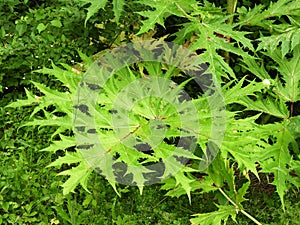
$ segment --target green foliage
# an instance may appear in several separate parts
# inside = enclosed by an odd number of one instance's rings
[[[103,10],[107,4],[108,1],[106,0],[80,0],[84,5],[89,4],[91,5],[87,8],[87,13],[85,21],[85,26],[89,19],[101,9]],[[123,13],[123,8],[125,4],[125,1],[123,0],[113,0],[112,2],[113,6],[113,10],[115,18],[117,23],[119,23],[120,18],[122,11]]]
[[[229,216],[232,216],[235,220],[236,212],[235,207],[233,206],[218,206],[218,210],[214,212],[205,214],[194,215],[198,217],[197,218],[191,219],[191,223],[194,224],[204,224],[211,225],[216,224],[221,225],[222,223],[220,222],[225,221],[226,221]]]
[[[8,23],[1,28],[2,41],[1,52],[4,56],[1,60],[5,73],[11,69],[16,69],[19,75],[44,65],[42,69],[35,70],[35,74],[48,76],[59,83],[53,87],[40,79],[31,82],[37,91],[25,89],[26,99],[14,101],[5,108],[29,107],[33,109],[28,120],[19,127],[38,126],[40,131],[45,131],[45,126],[51,127],[51,146],[36,146],[45,153],[55,156],[55,161],[48,160],[48,167],[54,168],[58,175],[65,175],[69,177],[62,185],[64,195],[71,193],[85,193],[86,198],[81,206],[74,200],[67,196],[67,214],[60,203],[53,207],[59,217],[71,224],[85,224],[88,213],[84,212],[98,193],[91,189],[88,182],[93,176],[93,166],[86,162],[72,133],[77,132],[72,128],[73,112],[73,101],[83,74],[82,70],[91,66],[91,58],[74,49],[90,45],[83,41],[76,42],[73,30],[74,25],[63,18],[81,5],[87,7],[85,22],[86,28],[80,27],[84,37],[89,38],[95,27],[109,32],[104,38],[110,39],[105,46],[111,46],[115,43],[121,43],[129,37],[125,19],[132,18],[126,14],[139,15],[140,25],[130,21],[129,25],[135,26],[137,34],[145,38],[160,27],[164,28],[168,34],[161,39],[170,39],[197,52],[201,59],[209,65],[209,71],[215,76],[221,87],[226,105],[226,132],[219,153],[209,167],[202,169],[201,157],[206,158],[210,153],[207,149],[209,139],[206,134],[210,134],[212,123],[211,111],[205,95],[190,83],[190,78],[163,65],[156,63],[141,63],[124,68],[114,74],[107,82],[97,99],[98,107],[95,112],[98,137],[105,141],[101,144],[113,155],[118,155],[119,161],[131,166],[139,166],[168,159],[170,155],[189,158],[189,163],[171,177],[162,181],[161,189],[165,191],[167,196],[181,198],[186,194],[190,204],[195,205],[194,200],[201,201],[194,194],[202,196],[210,196],[211,205],[207,211],[200,208],[188,213],[192,214],[191,224],[224,224],[243,220],[242,213],[246,218],[246,225],[251,219],[255,224],[270,223],[264,214],[250,208],[256,194],[251,192],[251,186],[260,182],[262,174],[266,176],[269,183],[268,188],[274,188],[279,196],[272,195],[272,200],[278,198],[276,205],[267,201],[272,208],[278,208],[281,203],[283,209],[294,211],[285,197],[293,187],[300,188],[300,154],[299,150],[300,126],[299,114],[300,88],[300,35],[299,31],[300,3],[290,0],[279,0],[268,5],[261,4],[249,7],[250,3],[246,0],[238,5],[236,14],[227,15],[223,6],[218,7],[208,2],[172,0],[165,1],[141,0],[134,3],[116,0],[111,2],[101,1],[81,0],[69,5],[63,10],[44,3],[42,10],[33,7],[19,19],[13,12],[8,19]],[[187,114],[182,125],[175,108],[157,98],[146,98],[136,103],[129,116],[131,129],[121,130],[118,137],[115,133],[111,113],[121,90],[127,97],[133,94],[153,96],[164,93],[169,96],[176,96],[182,89],[187,91],[194,97],[191,102],[195,105],[201,126],[198,132],[192,132],[198,137],[196,150],[193,154],[180,148],[176,149],[171,141],[181,135],[179,128],[188,129],[194,125],[193,115]],[[1,219],[13,223],[18,219],[8,214],[11,209],[18,210],[23,206],[26,210],[24,222],[33,223],[37,214],[32,205],[23,198],[21,204],[15,199],[21,197],[11,194],[11,200],[5,199],[5,187],[1,183],[0,202],[5,214]],[[111,219],[116,224],[130,224],[147,223],[129,213],[122,215],[116,215],[117,195],[114,200]],[[143,138],[158,144],[151,155],[131,149],[136,143],[132,137]],[[153,118],[164,118],[168,126],[164,134],[160,133],[153,136],[153,130],[148,126]],[[130,167],[126,172],[132,175],[132,181],[143,191],[146,179]],[[139,79],[148,79],[146,73],[155,78],[157,84],[148,92],[141,88]],[[83,61],[81,68],[69,66],[72,56],[79,54]],[[11,172],[15,167],[13,166],[0,172],[13,183],[18,179]],[[169,91],[170,83],[161,83],[160,77],[180,81],[178,87]],[[10,4],[1,4],[12,12],[21,5],[29,6],[27,1]],[[45,59],[50,57],[53,62],[50,70],[48,61],[30,63],[36,57],[46,53]],[[23,174],[25,170],[21,153],[18,160],[14,154],[12,159]],[[31,42],[46,45],[53,43],[60,47],[54,50],[50,47],[36,49],[36,45],[26,45]],[[111,166],[102,165],[103,173],[107,178],[115,176]],[[107,179],[120,197],[126,190],[120,190],[114,179]],[[99,12],[106,12],[109,18],[103,19],[101,26],[95,22]],[[183,22],[171,25],[174,29],[170,34],[168,20],[175,17]],[[78,16],[72,14],[70,21],[81,23],[82,11]],[[16,144],[8,141],[1,147],[7,149],[14,148]],[[288,213],[281,212],[280,223],[284,222]],[[172,214],[162,214],[170,225]],[[163,178],[175,169],[167,166]],[[181,167],[180,163],[174,159],[170,165]],[[81,207],[81,214],[75,215],[75,207]],[[165,133],[169,143],[159,140]],[[58,220],[51,210],[48,214],[54,220]],[[245,211],[249,210],[260,218],[255,218]],[[90,55],[95,53],[95,49],[84,51]],[[20,54],[16,57],[8,57],[16,51]],[[4,152],[4,157],[10,157],[12,152]],[[18,86],[8,82],[1,86]],[[123,105],[131,105],[125,98]],[[80,184],[86,192],[76,188]],[[96,26],[90,28],[87,21]],[[210,147],[210,151],[217,151],[215,147]],[[25,143],[31,148],[35,144]],[[144,174],[150,171],[144,167]],[[47,12],[56,12],[56,16]],[[70,41],[72,50],[68,50]],[[59,33],[62,29],[67,33]],[[73,33],[69,37],[64,34]],[[68,55],[66,60],[62,55]],[[29,179],[27,174],[23,179]],[[137,39],[137,35],[130,38]],[[155,49],[155,45],[148,48]]]

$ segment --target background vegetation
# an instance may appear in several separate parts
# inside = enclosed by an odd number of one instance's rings
[[[226,222],[230,224],[252,224],[256,223],[261,224],[299,224],[300,208],[299,198],[300,174],[299,152],[300,122],[299,90],[300,70],[300,5],[299,1],[284,0],[272,1],[186,1],[124,1],[86,0],[66,1],[62,0],[48,1],[0,1],[0,50],[1,54],[0,89],[0,155],[1,159],[0,175],[0,224],[220,224]],[[184,178],[180,180],[172,178],[159,185],[145,186],[141,196],[137,188],[119,185],[115,187],[119,195],[107,181],[96,173],[84,173],[78,176],[78,170],[82,170],[80,158],[70,161],[69,156],[79,157],[68,144],[72,141],[72,132],[68,125],[49,122],[53,115],[64,119],[69,108],[58,108],[67,91],[73,94],[71,88],[66,87],[71,80],[63,79],[66,74],[75,79],[80,78],[91,61],[96,59],[103,51],[131,41],[150,38],[162,39],[184,45],[197,53],[209,64],[222,86],[228,114],[226,135],[220,153],[211,167],[201,175],[183,170]],[[203,96],[191,83],[184,88],[193,98],[195,102],[200,101]],[[178,83],[184,82],[187,77],[171,77]],[[207,140],[200,140],[199,145],[205,146]],[[57,176],[61,172],[69,177]],[[87,178],[87,183],[83,182],[82,176]],[[183,186],[186,181],[190,186]]]

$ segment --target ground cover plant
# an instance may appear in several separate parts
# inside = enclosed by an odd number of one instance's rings
[[[43,2],[33,4],[28,2],[2,3],[5,8],[13,12],[8,19],[9,23],[2,27],[1,66],[2,90],[1,111],[3,127],[1,142],[2,155],[4,159],[1,171],[0,201],[2,214],[0,220],[4,224],[207,224],[298,224],[300,173],[299,151],[300,123],[299,108],[300,92],[300,65],[299,61],[300,45],[299,23],[300,5],[299,1],[283,0],[256,4],[246,1],[219,1],[215,2],[190,0],[150,1],[100,1],[84,0],[70,3],[59,1],[54,4]],[[101,86],[86,74],[92,74],[95,62],[101,63],[101,68],[114,70],[108,65],[104,65],[103,61],[114,62],[109,51],[129,41],[148,43],[146,55],[151,59],[146,62],[137,61],[116,70]],[[167,61],[153,62],[159,56],[169,58],[182,53],[181,49],[169,44],[162,46],[164,40],[189,49],[194,55],[189,55],[188,61],[200,58],[202,74],[190,77],[184,69],[184,60],[176,67],[168,65]],[[90,142],[91,134],[101,139],[104,148],[114,160],[96,161],[95,165],[86,159],[99,150],[94,142]],[[81,104],[79,98],[85,93],[94,93],[96,107]],[[154,171],[151,165],[167,160],[162,171]],[[140,45],[131,45],[127,53],[139,51],[140,58],[143,52]],[[204,88],[197,85],[197,79],[202,77],[209,81]],[[89,117],[91,113],[95,118],[95,127],[89,127]],[[128,114],[129,124],[124,123],[122,110]],[[116,120],[118,125],[127,126],[124,131],[115,126]],[[139,96],[140,100],[129,100],[131,95]],[[124,105],[134,105],[130,111],[125,110]],[[103,174],[107,180],[98,175],[94,169]],[[147,42],[150,38],[161,42]],[[74,26],[82,32],[73,32]],[[80,144],[74,134],[81,137]],[[71,10],[78,10],[78,14],[73,14]],[[151,182],[160,184],[146,186]],[[17,12],[23,12],[22,17],[18,16]],[[127,187],[128,183],[138,188]],[[10,90],[18,90],[16,95]],[[25,97],[22,91],[25,86]]]

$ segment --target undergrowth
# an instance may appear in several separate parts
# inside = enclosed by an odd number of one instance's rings
[[[133,41],[146,40],[154,36],[158,24],[164,28],[166,19],[174,16],[182,22],[172,34],[160,37],[160,41],[172,38],[173,42],[184,46],[195,52],[199,58],[209,66],[207,70],[212,74],[220,86],[226,110],[223,121],[225,128],[222,143],[218,143],[210,132],[213,126],[215,109],[211,105],[216,106],[219,95],[217,91],[206,95],[210,89],[198,91],[185,72],[167,66],[163,63],[147,62],[139,62],[116,71],[101,88],[89,80],[85,81],[86,68],[93,68],[93,59],[80,52],[78,53],[83,61],[80,67],[73,66],[66,63],[52,63],[52,69],[45,67],[34,72],[49,75],[60,82],[59,90],[38,82],[31,82],[39,90],[36,94],[26,89],[27,98],[11,103],[6,107],[34,107],[29,120],[21,126],[50,127],[56,128],[51,135],[52,144],[41,150],[55,156],[56,160],[50,163],[48,167],[54,167],[59,175],[67,175],[68,179],[62,184],[64,196],[75,191],[80,184],[87,193],[94,193],[87,184],[94,175],[93,169],[99,169],[85,159],[83,152],[92,152],[94,143],[79,143],[73,134],[79,131],[85,135],[89,133],[87,127],[73,127],[74,115],[79,113],[81,119],[88,120],[91,107],[76,105],[79,86],[98,91],[95,110],[96,132],[89,131],[103,140],[103,148],[113,156],[117,158],[118,162],[136,166],[145,173],[149,172],[147,165],[166,160],[171,155],[190,159],[187,163],[169,177],[170,167],[163,172],[160,189],[166,191],[165,195],[182,199],[182,195],[188,195],[186,204],[197,204],[195,195],[207,196],[213,202],[207,211],[198,212],[190,209],[191,224],[219,224],[236,220],[239,225],[243,214],[248,220],[258,224],[268,223],[269,219],[263,212],[264,208],[253,209],[257,198],[269,198],[262,194],[256,197],[250,193],[259,193],[265,190],[254,191],[250,189],[263,180],[271,191],[272,199],[279,199],[274,204],[269,202],[269,208],[279,208],[291,212],[291,204],[284,204],[294,189],[300,186],[300,169],[299,152],[300,122],[299,109],[300,91],[299,87],[300,73],[300,38],[299,29],[300,3],[296,1],[282,0],[272,3],[267,7],[260,5],[250,8],[241,5],[236,7],[236,1],[227,1],[233,7],[227,11],[208,2],[200,3],[194,0],[182,1],[176,0],[164,1],[140,0],[133,3],[120,0],[112,1],[112,5],[106,1],[84,0],[81,5],[88,7],[84,26],[89,26],[88,22],[99,11],[112,7],[114,17],[112,22],[118,25],[127,14],[127,5],[138,4],[141,11],[134,12],[141,18],[137,33],[130,36]],[[147,94],[154,96],[158,93],[168,93],[171,97],[185,91],[193,98],[181,100],[174,98],[172,106],[157,97],[137,101],[129,116],[131,125],[120,131],[114,127],[112,115],[118,116],[118,112],[113,108],[122,90],[128,97],[131,91],[138,95]],[[196,138],[195,152],[185,151],[184,147],[175,148],[176,138],[183,134],[180,129],[193,131],[188,135]],[[148,194],[144,187],[149,180],[128,167],[123,170],[122,178],[129,179],[138,186],[140,193]],[[128,188],[118,185],[117,179],[112,179],[118,171],[102,165],[100,169],[119,196],[124,196]],[[114,208],[120,200],[116,195],[112,201],[112,220],[117,224],[131,223],[136,224],[139,219],[128,216],[114,215]],[[146,140],[156,144],[150,155],[132,148],[140,141],[127,142],[129,136],[139,139],[146,145]],[[166,139],[161,140],[161,133],[151,136],[152,129],[148,125],[158,120],[164,121],[164,132]],[[145,94],[138,84],[139,79],[156,81],[158,85]],[[196,114],[178,115],[176,106],[184,110],[190,104],[194,105]],[[80,224],[67,216],[60,210],[55,208],[59,215],[73,224]],[[103,51],[93,58],[98,62],[107,56]],[[201,125],[198,131],[193,130],[195,115]],[[153,52],[159,48],[155,43],[147,47]],[[163,217],[172,218],[172,213],[157,213]],[[201,168],[203,160],[212,163],[206,168]],[[279,220],[283,223],[286,219],[287,214],[281,214]],[[219,152],[209,159],[212,149]],[[179,167],[179,160],[174,160],[172,165]],[[72,202],[67,204],[70,211],[73,207]],[[118,37],[124,37],[126,32],[122,31]],[[178,85],[172,86],[174,81],[180,81]],[[160,82],[162,77],[170,82]],[[86,201],[93,202],[93,195]],[[168,92],[167,88],[172,87],[172,91]]]

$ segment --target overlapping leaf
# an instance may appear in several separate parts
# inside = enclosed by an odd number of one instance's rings
[[[184,17],[185,16],[184,9],[190,10],[192,6],[196,6],[197,2],[193,0],[186,1],[178,0],[165,0],[167,1],[161,0],[156,1],[154,0],[149,1],[145,0],[140,0],[139,3],[150,6],[151,7],[155,9],[152,11],[148,10],[148,11],[139,12],[140,15],[147,18],[146,20],[142,21],[143,24],[138,33],[138,35],[149,31],[154,29],[156,24],[158,24],[164,27],[164,19],[171,15],[175,15],[177,16]]]
[[[288,183],[291,183],[290,168],[292,161],[292,157],[290,153],[289,145],[296,140],[294,138],[291,134],[286,128],[286,123],[282,124],[279,123],[275,124],[265,125],[264,129],[266,134],[267,133],[271,136],[273,136],[273,139],[277,141],[272,145],[266,148],[266,151],[263,157],[261,162],[262,172],[270,173],[274,174],[274,181],[272,182],[276,187],[278,193],[280,197],[281,202],[284,208],[284,198],[285,192],[288,188]]]
[[[228,220],[228,217],[232,217],[233,220],[235,220],[236,214],[236,209],[234,206],[230,205],[222,206],[217,204],[218,210],[213,212],[208,213],[198,214],[192,215],[196,217],[190,220],[192,224],[193,225],[203,225],[201,224],[210,225],[220,225]]]

